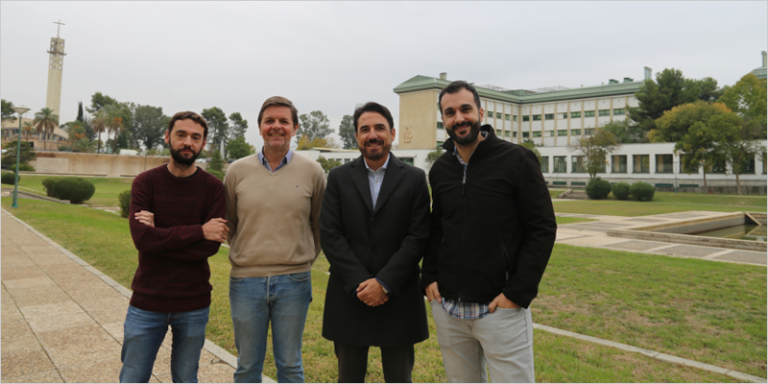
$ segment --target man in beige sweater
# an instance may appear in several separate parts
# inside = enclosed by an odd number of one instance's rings
[[[289,143],[298,130],[298,113],[291,101],[283,97],[275,96],[265,101],[258,115],[259,130],[265,144],[259,153],[240,159],[230,165],[224,181],[230,248],[229,256],[232,267],[230,282],[230,300],[236,347],[239,353],[237,370],[234,375],[234,382],[260,383],[266,351],[268,329],[271,321],[273,348],[279,382],[304,382],[304,375],[301,352],[303,330],[309,305],[312,299],[311,266],[320,252],[319,218],[326,182],[322,168],[318,163],[300,155],[293,155]]]

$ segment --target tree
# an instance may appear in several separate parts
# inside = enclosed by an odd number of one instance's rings
[[[28,163],[36,158],[36,154],[34,150],[30,144],[26,142],[22,142],[20,147],[19,160],[20,164],[30,164]],[[15,140],[6,144],[6,148],[13,148],[13,150],[8,150],[1,160],[2,164],[7,164],[16,165],[16,152],[17,142]],[[13,171],[15,172],[15,168]]]
[[[746,121],[755,121],[762,126],[763,131],[765,131],[766,123],[766,115],[768,110],[766,100],[768,97],[768,81],[765,79],[759,79],[753,74],[747,74],[738,81],[733,87],[729,87],[718,100],[740,115]],[[761,136],[765,139],[765,132]]]
[[[210,172],[211,171],[215,171],[223,173],[224,163],[219,150],[213,150],[206,170]]]
[[[229,118],[232,122],[231,131],[231,137],[234,139],[240,138],[244,138],[244,134],[245,134],[248,128],[248,121],[243,119],[239,112],[235,112],[230,114]]]
[[[622,144],[639,143],[643,143],[643,133],[642,129],[639,125],[631,124],[631,119],[624,119],[622,120],[617,120],[604,124],[601,129],[611,132],[615,136],[617,143]]]
[[[353,116],[349,115],[344,115],[341,121],[339,128],[339,135],[343,143],[343,149],[354,149],[358,147],[358,145],[355,136],[355,129],[354,125]]]
[[[157,148],[164,139],[164,133],[171,118],[163,114],[162,107],[155,107],[147,105],[139,105],[133,109],[133,125],[134,135],[138,143],[147,149]]]
[[[329,160],[322,156],[319,156],[317,160],[317,161],[321,166],[325,172],[326,173],[330,172],[330,170],[343,164],[338,160],[334,159]]]
[[[88,139],[88,138],[84,137],[74,142],[71,149],[75,152],[91,152],[94,150],[97,143]]]
[[[26,121],[22,123],[22,131],[24,134],[25,141],[29,141],[29,134],[33,132],[34,132],[35,128],[32,122]]]
[[[91,114],[94,114],[101,109],[108,105],[114,104],[118,104],[118,101],[110,96],[104,95],[100,92],[96,92],[91,98],[91,106],[85,109]]]
[[[119,138],[125,127],[125,110],[116,104],[111,104],[104,107],[106,115],[106,127],[108,134],[113,134],[113,153],[117,153],[118,148],[121,147],[118,142],[121,140]],[[124,134],[122,141],[125,142]]]
[[[656,120],[657,129],[651,132],[648,137],[654,142],[676,142],[675,151],[683,154],[681,161],[684,169],[693,170],[703,166],[703,178],[704,188],[707,188],[706,174],[708,169],[726,158],[726,150],[725,143],[729,140],[733,139],[738,128],[739,118],[723,103],[708,103],[700,100],[695,102],[677,106],[664,113],[662,117]]]
[[[615,150],[619,146],[613,133],[607,130],[600,130],[596,135],[582,137],[573,148],[580,151],[584,154],[586,161],[585,168],[591,179],[594,178],[598,172],[604,171],[607,156]]]
[[[445,152],[441,147],[437,147],[436,150],[428,153],[425,160],[426,163],[428,168],[432,168],[431,167],[438,158]]]
[[[339,146],[333,138],[316,138],[310,141],[309,136],[304,135],[299,138],[297,145],[296,150],[309,150],[315,148],[338,148]]]
[[[84,122],[84,118],[82,102],[78,102],[78,111],[76,121]]]
[[[4,120],[8,120],[15,121],[16,119],[17,118],[13,115],[16,113],[13,109],[14,106],[12,102],[1,99],[0,101],[1,115],[2,115],[1,119]]]
[[[38,134],[43,134],[44,142],[44,149],[47,149],[47,137],[54,132],[54,130],[58,125],[58,115],[54,114],[52,110],[48,108],[42,108],[40,112],[35,113],[35,118],[33,121],[37,129]]]
[[[95,133],[98,135],[97,153],[100,153],[101,145],[102,141],[101,140],[101,133],[106,131],[107,118],[107,114],[105,110],[99,109],[96,113],[94,117],[91,121],[91,124]]]
[[[661,72],[656,74],[656,81],[650,80],[646,80],[635,94],[640,107],[634,108],[628,108],[628,116],[640,126],[642,132],[646,133],[655,127],[655,120],[662,116],[664,112],[678,105],[694,102],[698,99],[700,93],[698,83],[685,79],[681,70],[671,69],[665,69]]]
[[[227,118],[223,110],[217,107],[211,107],[213,108],[204,109],[201,115],[206,119],[209,129],[208,137],[210,145],[219,144],[227,139],[229,132],[229,127]]]
[[[303,114],[299,116],[300,123],[297,135],[299,139],[303,136],[307,136],[310,142],[317,138],[325,138],[334,131],[329,126],[329,121],[326,115],[324,115],[320,110],[310,112],[309,114]]]
[[[708,77],[703,78],[705,79],[697,80],[691,80],[695,84],[691,84],[691,88],[697,90],[697,95],[698,100],[709,102],[717,101],[722,96],[724,92],[724,88],[718,88],[718,83],[714,78]]]
[[[249,155],[252,153],[252,146],[247,143],[243,137],[239,137],[228,142],[226,148],[227,157],[230,159],[239,159]]]

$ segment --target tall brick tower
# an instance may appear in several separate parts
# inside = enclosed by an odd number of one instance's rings
[[[57,31],[57,37],[51,39],[50,47],[48,51],[49,55],[49,64],[48,81],[46,107],[52,110],[54,114],[59,115],[61,96],[61,90],[63,66],[63,57],[66,55],[64,51],[65,44],[65,40],[59,37],[60,27],[63,23],[57,22],[53,22],[58,24]]]

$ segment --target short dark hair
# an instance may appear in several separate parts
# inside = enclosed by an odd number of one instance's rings
[[[290,109],[294,126],[299,124],[297,108],[293,104],[290,100],[284,97],[280,96],[274,96],[269,98],[264,102],[258,115],[258,120],[257,124],[260,128],[264,111],[269,107],[274,106],[282,106],[287,107]]]
[[[207,139],[208,127],[206,120],[200,115],[194,112],[190,111],[183,111],[175,114],[171,119],[168,124],[168,133],[171,133],[176,121],[182,120],[189,119],[203,126],[204,130],[204,139]]]
[[[353,121],[355,132],[357,132],[358,126],[358,121],[361,115],[365,112],[373,112],[378,113],[384,117],[387,121],[389,125],[391,131],[394,127],[393,118],[388,108],[382,105],[375,102],[368,102],[362,106],[358,105],[356,109],[353,116]]]
[[[442,90],[439,95],[438,103],[441,115],[443,114],[441,102],[442,98],[446,93],[450,94],[454,94],[462,89],[466,89],[472,93],[474,97],[474,100],[478,109],[480,109],[480,99],[478,93],[473,85],[465,81],[461,80],[458,80],[451,83]]]

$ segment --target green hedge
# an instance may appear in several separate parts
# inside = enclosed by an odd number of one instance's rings
[[[641,201],[651,201],[655,193],[654,187],[647,183],[641,182],[635,182],[630,188],[630,193],[634,200]]]
[[[0,182],[3,184],[7,184],[14,185],[15,183],[15,173],[13,172],[2,172],[2,174],[0,177]],[[19,180],[21,180],[21,177],[19,177]]]
[[[611,186],[611,191],[616,198],[620,200],[628,200],[630,193],[630,185],[624,182],[620,182]]]
[[[57,180],[53,185],[53,195],[60,199],[68,200],[73,204],[80,204],[90,199],[95,192],[95,187],[93,183],[87,179],[76,177],[65,177]]]
[[[586,193],[590,199],[599,200],[605,199],[609,195],[611,191],[611,186],[609,182],[601,179],[600,177],[595,177],[589,181],[586,187]]]
[[[131,197],[131,190],[125,190],[118,195],[118,200],[120,208],[120,213],[122,218],[128,218],[129,214],[130,205]]]
[[[50,177],[42,180],[42,184],[46,192],[47,196],[52,197],[56,197],[53,192],[53,184],[60,178]]]

